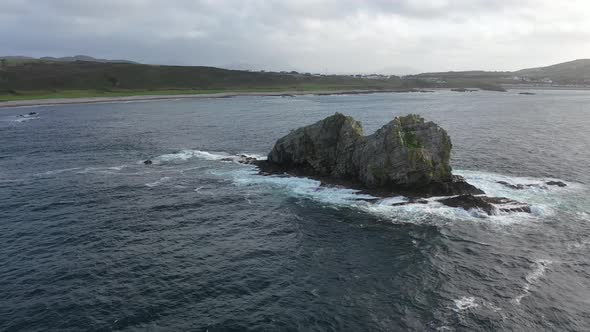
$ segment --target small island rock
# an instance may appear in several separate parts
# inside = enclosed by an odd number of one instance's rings
[[[427,122],[419,115],[410,115],[396,118],[371,135],[363,136],[362,124],[350,117],[338,113],[314,124],[300,128],[279,139],[268,156],[268,162],[276,168],[302,175],[313,175],[328,178],[349,180],[371,189],[383,189],[414,192],[426,195],[479,194],[483,192],[467,183],[460,177],[454,177],[451,172],[450,159],[452,144],[447,132],[433,122]]]

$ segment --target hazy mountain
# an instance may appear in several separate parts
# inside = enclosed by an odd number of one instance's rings
[[[37,60],[36,58],[25,56],[0,56],[0,59],[4,59],[8,61],[20,61]]]
[[[138,63],[133,61],[127,60],[115,60],[95,58],[90,56],[82,55],[74,55],[76,56],[60,57],[45,57],[37,58],[25,56],[0,56],[0,59],[4,59],[8,61],[16,61],[20,62],[25,61],[39,61],[62,62],[66,62],[85,61],[89,62],[110,63]]]

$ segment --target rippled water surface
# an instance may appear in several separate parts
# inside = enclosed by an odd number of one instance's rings
[[[0,110],[0,331],[88,330],[331,331],[424,331],[551,330],[577,331],[590,330],[590,151],[590,92],[538,91],[536,96],[489,92],[455,93],[442,91],[434,93],[342,96],[254,97],[57,106]],[[311,179],[260,177],[253,167],[220,160],[243,153],[263,156],[277,139],[293,129],[319,120],[338,111],[361,120],[367,135],[399,114],[418,113],[446,128],[454,141],[453,162],[454,170],[492,196],[504,196],[532,204],[534,212],[482,217],[473,211],[444,207],[437,203],[393,207],[403,196],[369,203],[352,190],[324,187]],[[512,190],[497,183],[541,184],[549,179],[559,179],[569,186]],[[19,119],[16,115],[33,111],[39,114]],[[141,164],[150,157],[154,165]]]

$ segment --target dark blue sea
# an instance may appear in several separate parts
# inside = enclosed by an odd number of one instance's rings
[[[0,331],[504,331],[590,331],[590,91],[537,91],[535,96],[519,95],[517,91],[459,93],[439,90],[434,93],[401,93],[345,96],[249,97],[52,106],[0,109]],[[368,202],[363,194],[345,188],[327,187],[311,179],[259,176],[254,167],[223,160],[241,154],[264,156],[277,139],[300,126],[312,123],[340,111],[361,121],[367,135],[397,116],[415,112],[447,129],[453,141],[453,170],[492,196],[503,196],[532,204],[532,213],[497,214],[489,217],[473,212],[436,203],[395,206],[404,196]],[[532,186],[519,191],[496,183],[542,184],[552,178],[566,182],[567,188]],[[37,115],[17,117],[32,111]],[[148,167],[141,161],[154,160]]]

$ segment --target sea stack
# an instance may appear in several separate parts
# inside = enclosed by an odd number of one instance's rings
[[[433,122],[427,122],[419,115],[409,115],[395,118],[371,135],[364,136],[361,124],[351,117],[338,113],[314,124],[300,128],[279,139],[268,156],[267,162],[284,171],[327,178],[348,180],[370,189],[413,192],[424,196],[437,195],[479,194],[484,193],[451,173],[450,158],[452,146],[450,138],[446,131]]]

